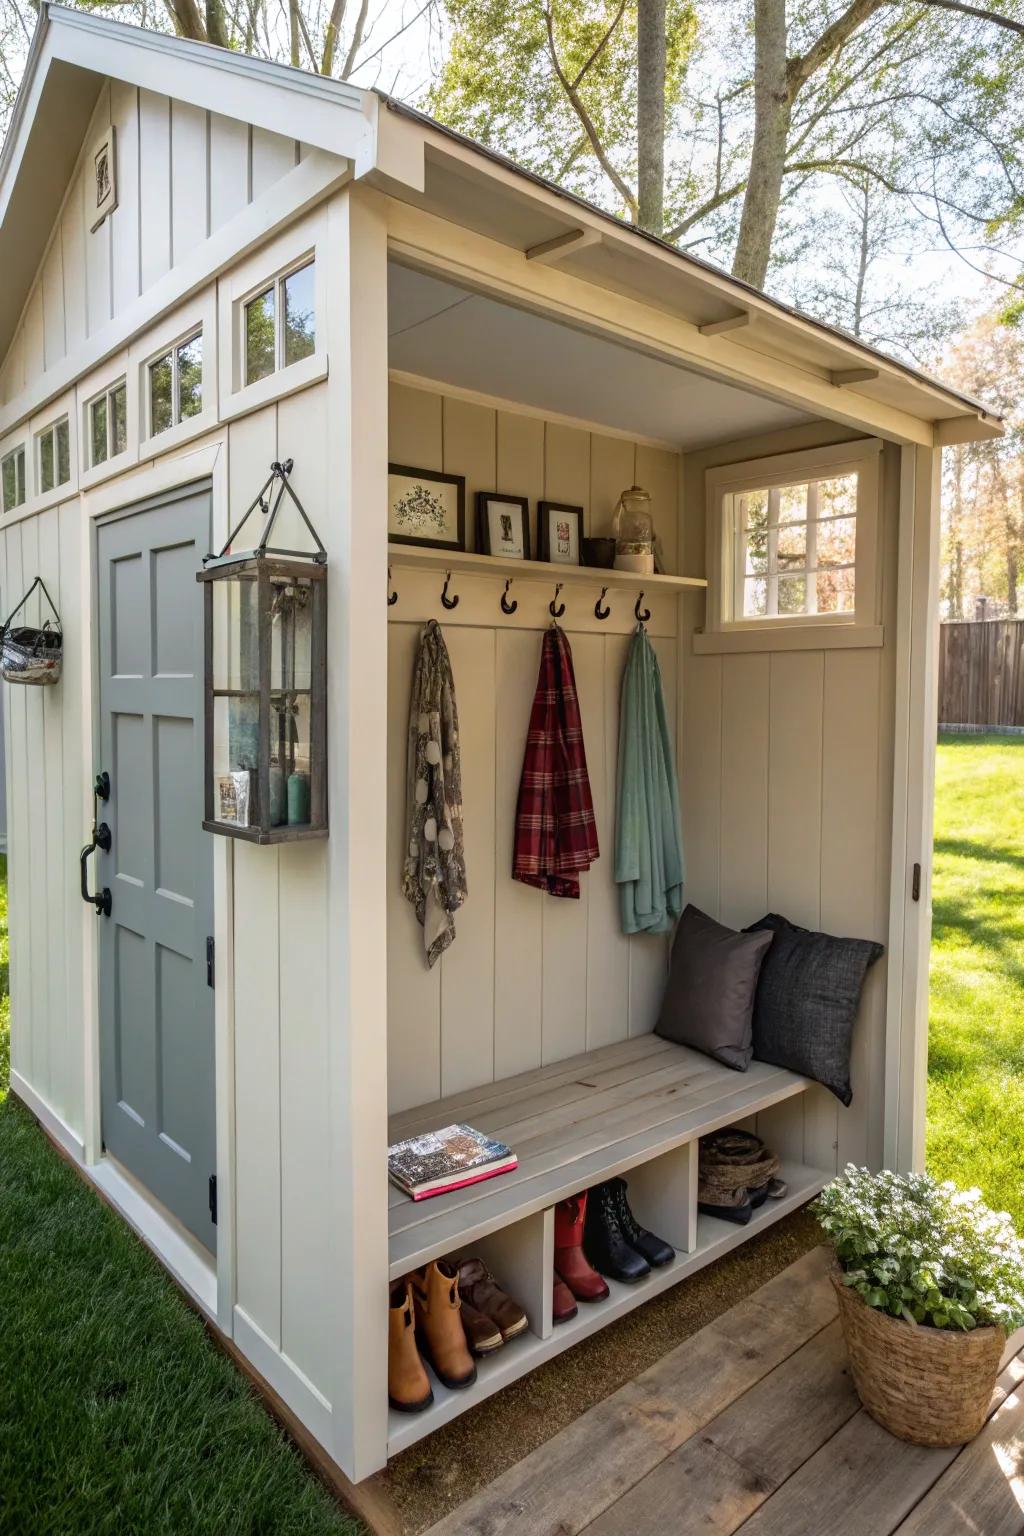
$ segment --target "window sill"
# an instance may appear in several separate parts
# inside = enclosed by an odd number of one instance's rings
[[[787,651],[808,651],[838,649],[881,648],[884,643],[884,626],[814,624],[780,626],[774,629],[742,629],[714,632],[694,631],[692,638],[694,653],[700,655]]]
[[[326,352],[319,352],[287,367],[278,370],[258,382],[243,387],[220,401],[220,420],[227,421],[251,412],[323,380],[328,377],[328,360]]]

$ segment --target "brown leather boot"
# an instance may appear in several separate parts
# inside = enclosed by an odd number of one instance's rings
[[[552,1309],[552,1320],[555,1325],[565,1322],[576,1316],[579,1309],[569,1289],[555,1272],[553,1278]]]
[[[465,1308],[467,1302],[496,1325],[504,1342],[526,1331],[528,1327],[528,1318],[522,1307],[502,1290],[482,1260],[475,1257],[460,1259],[458,1273],[460,1297]]]
[[[582,1248],[587,1202],[587,1191],[556,1204],[554,1218],[555,1232],[554,1268],[577,1301],[590,1302],[605,1299],[609,1294],[608,1286],[586,1259]]]
[[[433,1402],[433,1393],[416,1344],[413,1298],[408,1278],[391,1288],[389,1318],[388,1392],[391,1406],[401,1412],[412,1413],[422,1411]]]
[[[467,1344],[472,1354],[476,1356],[485,1356],[502,1347],[504,1341],[501,1331],[493,1320],[470,1304],[460,1290],[460,1315]]]
[[[442,1384],[452,1390],[470,1386],[476,1379],[476,1367],[468,1350],[460,1314],[457,1270],[453,1264],[442,1260],[430,1264],[411,1277],[418,1343],[424,1357]]]

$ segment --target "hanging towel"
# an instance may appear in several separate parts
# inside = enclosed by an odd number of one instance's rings
[[[633,635],[623,679],[620,708],[615,865],[615,879],[619,886],[623,932],[666,933],[682,911],[685,872],[680,823],[678,788],[657,656],[642,624]]]
[[[403,893],[414,906],[422,929],[428,967],[455,940],[454,914],[466,900],[467,890],[463,834],[460,745],[454,679],[441,627],[432,619],[423,630],[415,665],[409,716],[407,774],[407,834],[403,881]]]
[[[554,624],[544,635],[538,681],[532,708],[516,812],[513,863],[513,878],[561,897],[580,898],[579,874],[600,856],[570,647],[563,631]]]

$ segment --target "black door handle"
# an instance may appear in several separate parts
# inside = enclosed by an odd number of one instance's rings
[[[107,823],[98,821],[98,801],[109,799],[110,789],[109,775],[105,771],[96,775],[93,788],[94,814],[91,840],[82,850],[80,856],[80,887],[83,901],[96,907],[97,914],[107,916],[111,915],[112,899],[110,889],[105,887],[94,895],[88,891],[88,859],[97,848],[104,852],[109,852],[112,845],[111,831]]]

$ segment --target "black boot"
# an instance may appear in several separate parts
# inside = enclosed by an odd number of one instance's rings
[[[616,1208],[623,1233],[630,1246],[642,1255],[652,1267],[661,1267],[671,1262],[675,1257],[675,1250],[666,1242],[640,1225],[628,1204],[626,1179],[616,1178],[610,1181],[614,1191]]]
[[[588,1193],[584,1238],[584,1252],[589,1263],[605,1276],[621,1282],[635,1282],[650,1273],[650,1266],[647,1260],[629,1244],[621,1225],[614,1181],[610,1181],[592,1188]]]

